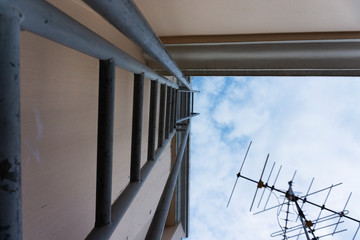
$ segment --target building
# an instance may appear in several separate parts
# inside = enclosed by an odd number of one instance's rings
[[[132,1],[68,0],[64,1],[18,0],[0,0],[0,230],[0,239],[146,239],[157,239],[162,235],[164,239],[179,239],[188,235],[189,118],[195,115],[191,109],[193,90],[187,76],[203,75],[356,76],[359,71],[358,65],[359,33],[357,10],[360,6],[357,1],[297,2],[281,0],[277,1],[177,1],[173,0],[135,1],[139,11]],[[143,14],[176,63],[172,61],[142,16]]]

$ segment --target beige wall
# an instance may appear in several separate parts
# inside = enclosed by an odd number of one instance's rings
[[[98,91],[98,60],[28,32],[21,32],[21,124],[23,220],[24,240],[61,239],[84,239],[93,227],[95,216],[96,162]],[[117,68],[116,73],[114,141],[113,186],[112,200],[119,196],[129,181],[131,136],[133,74]],[[170,143],[162,158],[156,165],[117,229],[113,235],[113,239],[143,239],[155,210],[170,169]],[[93,12],[73,1],[51,1],[56,5],[136,58],[144,62],[141,51]],[[147,141],[150,81],[145,80],[142,156],[142,166],[145,162],[147,155]]]
[[[56,7],[70,16],[80,23],[84,25],[90,29],[115,45],[121,49],[125,52],[137,59],[143,62],[143,58],[141,50],[137,47],[129,40],[114,27],[105,20],[91,9],[81,0],[48,0],[48,2],[52,4]]]
[[[128,209],[117,229],[112,235],[111,240],[126,240],[128,239],[141,240],[145,239],[146,234],[149,227],[154,214],[164,186],[168,177],[170,169],[170,161],[171,149],[169,144],[161,157],[144,184],[141,191],[138,194],[134,200],[132,207]]]
[[[299,1],[279,0],[268,1],[264,0],[180,0],[135,0],[135,2],[151,25],[155,32],[160,36],[210,35],[217,35],[263,33],[283,33],[306,32],[331,32],[360,31],[360,13],[358,10],[360,7],[360,1],[356,0],[303,0]]]
[[[98,71],[96,60],[27,32],[23,32],[21,36],[21,128],[23,208],[23,225],[24,239],[64,239],[64,235],[69,239],[82,239],[93,226],[95,199],[95,179],[96,151]]]

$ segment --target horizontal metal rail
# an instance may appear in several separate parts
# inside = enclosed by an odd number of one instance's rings
[[[105,1],[101,0],[82,0],[86,3],[101,15],[121,32],[130,39],[161,64],[190,90],[191,90],[191,86],[181,71],[165,49],[163,45],[152,29],[151,27],[132,0]]]
[[[182,141],[172,168],[168,179],[165,186],[158,205],[145,239],[148,240],[160,240],[162,236],[165,225],[173,194],[177,181],[180,172],[182,160],[184,155],[184,151],[188,141],[188,138],[191,126],[189,122],[186,132],[184,133]]]
[[[155,157],[154,161],[147,161],[141,169],[140,175],[141,177],[141,181],[129,183],[125,189],[113,204],[111,211],[111,224],[101,228],[93,228],[93,229],[86,238],[86,240],[100,240],[109,239],[112,234],[115,230],[135,197],[143,185],[148,176],[163,152],[175,134],[175,130],[173,130],[169,136],[164,142],[163,146],[159,148],[155,151]]]
[[[258,43],[260,42],[243,42],[190,44],[164,45],[182,70],[183,74],[191,76],[296,76],[359,76],[360,72],[359,64],[360,60],[359,54],[360,48],[360,43],[359,39],[346,39],[328,40],[324,38],[323,39],[303,41],[277,41]],[[165,76],[170,73],[165,68],[150,57],[145,55],[146,63],[158,73]]]
[[[192,118],[196,116],[200,115],[200,113],[192,113],[191,115],[181,118],[176,121],[176,123],[180,123],[184,121]]]
[[[185,92],[196,93],[200,93],[200,91],[198,90],[186,90],[182,88],[180,88],[179,87],[178,92]]]
[[[113,58],[116,65],[126,70],[137,74],[144,73],[145,78],[153,80],[157,80],[161,83],[176,88],[178,88],[177,84],[159,75],[150,68],[121,50],[117,47],[105,39],[78,22],[47,2],[40,0],[13,0],[10,4],[17,8],[24,17],[24,19],[21,23],[21,28],[39,35],[71,48],[77,50],[95,58],[102,60]]]

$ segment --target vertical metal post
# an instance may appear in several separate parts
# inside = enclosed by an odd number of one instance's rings
[[[147,157],[148,161],[153,161],[155,156],[155,144],[156,124],[157,103],[158,95],[158,82],[156,81],[151,81],[150,100],[150,106],[149,121],[148,142],[148,153]]]
[[[114,115],[115,70],[115,65],[113,59],[107,60],[100,60],[99,79],[99,91],[98,114],[98,125],[97,160],[97,174],[96,197],[96,214],[95,227],[101,227],[111,223],[111,202],[112,180],[112,170],[113,148],[113,137]]]
[[[180,118],[182,118],[186,116],[186,92],[182,92],[181,95],[180,104],[181,102],[180,109]]]
[[[160,100],[159,119],[159,123],[158,142],[158,146],[159,148],[163,146],[164,141],[164,137],[165,115],[165,108],[166,90],[166,85],[162,84],[161,83],[160,94]]]
[[[191,115],[194,111],[194,92],[192,92],[191,95],[192,98],[191,103]]]
[[[167,96],[166,109],[165,132],[165,138],[168,138],[170,131],[170,125],[171,109],[171,102],[172,94],[171,87],[167,87]]]
[[[173,99],[174,99],[173,109],[173,113],[172,126],[174,128],[176,127],[177,113],[177,91],[178,90],[174,89],[174,95]]]
[[[174,118],[175,102],[175,89],[172,88],[172,89],[171,93],[172,91],[171,107],[170,125],[170,133],[174,127]]]
[[[131,154],[131,156],[130,182],[138,182],[140,179],[140,174],[141,152],[142,130],[143,108],[144,83],[144,73],[140,74],[134,74],[134,82],[133,103],[133,107],[132,130]]]
[[[187,92],[186,95],[186,116],[189,116],[190,114],[190,92]]]
[[[172,121],[173,105],[173,90],[172,88],[168,89],[170,90],[170,98],[169,113],[169,117],[168,121],[169,121],[168,125],[168,129],[169,133],[171,132],[172,128]]]
[[[15,9],[9,6],[8,2],[1,1],[0,4],[0,239],[22,239],[21,191],[21,173],[20,142],[20,78],[19,74],[20,54],[20,24],[21,14]]]

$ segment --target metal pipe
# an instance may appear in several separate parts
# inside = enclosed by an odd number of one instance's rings
[[[166,86],[163,84],[161,84],[160,91],[160,101],[159,118],[159,122],[158,141],[158,147],[162,147],[163,146],[164,138],[165,117],[165,108],[166,90]]]
[[[0,239],[22,239],[21,193],[21,168],[20,145],[20,77],[19,73],[20,57],[20,27],[21,13],[15,8],[9,5],[9,1],[1,1],[0,4]]]
[[[144,84],[144,74],[134,74],[134,79],[133,106],[132,129],[131,155],[130,179],[131,182],[136,182],[140,180],[141,149],[142,135],[143,106]]]
[[[180,119],[179,118],[176,122],[177,124],[189,119],[190,119],[196,116],[200,115],[200,113],[192,113],[190,116],[184,117]]]
[[[147,157],[148,161],[153,161],[155,157],[155,147],[156,127],[156,120],[158,93],[158,85],[157,81],[151,81],[150,100],[150,107],[149,120],[148,141],[148,152]]]
[[[189,176],[190,178],[190,157],[189,155],[191,151],[190,147],[191,145],[190,141],[191,139],[190,137],[187,144],[187,150],[186,155],[187,153],[186,164],[186,184],[185,182],[186,190],[186,195],[185,206],[186,204],[184,211],[185,211],[184,222],[185,220],[184,228],[186,237],[190,236],[189,235],[189,205],[190,199],[189,195],[190,191],[189,187],[190,185],[190,181]]]
[[[31,0],[13,0],[12,3],[16,6],[25,17],[23,22],[21,24],[21,28],[39,35],[71,48],[77,50],[95,58],[103,60],[113,58],[116,65],[126,70],[137,74],[144,73],[145,77],[152,80],[157,80],[161,83],[176,88],[178,88],[177,84],[157,74],[151,69],[139,61],[127,54],[111,43],[92,31],[69,16],[45,1]]]
[[[177,219],[181,222],[186,236],[188,236],[188,212],[189,190],[189,166],[190,138],[188,138],[187,144],[185,149],[184,156],[182,162],[177,185],[175,191],[180,197],[180,202],[178,202],[178,207],[180,208],[180,212]]]
[[[97,160],[97,171],[96,194],[96,214],[95,227],[101,227],[111,223],[111,202],[112,180],[113,143],[114,115],[115,72],[115,65],[113,59],[107,60],[100,60],[99,79],[99,92],[98,115],[98,127]]]
[[[173,105],[173,90],[170,86],[169,88],[170,92],[170,97],[169,108],[168,112],[169,110],[168,125],[168,132],[170,133],[172,129],[172,124],[171,119],[172,121]]]
[[[127,210],[130,206],[133,200],[145,182],[150,173],[152,169],[155,165],[173,137],[176,131],[173,131],[170,135],[168,139],[165,140],[163,146],[157,149],[155,153],[155,157],[154,161],[147,161],[141,169],[141,181],[129,183],[122,193],[115,201],[112,206],[111,217],[111,224],[101,228],[94,228],[89,234],[86,238],[86,240],[100,240],[109,239],[117,227]]]
[[[182,93],[178,91],[176,91],[176,111],[175,122],[175,127],[176,125],[177,118],[178,119],[180,118],[181,108],[181,97]]]
[[[191,103],[191,113],[195,112],[194,111],[194,93],[191,93],[191,98],[192,96]]]
[[[176,90],[174,89],[172,89],[172,94],[171,109],[171,114],[170,125],[170,129],[173,129],[175,126],[175,114],[176,98]]]
[[[181,94],[180,103],[180,118],[184,118],[182,117],[187,116],[186,113],[186,93],[182,92]]]
[[[187,90],[183,88],[179,88],[178,91],[181,92],[189,92],[196,93],[200,93],[200,91],[198,90]]]
[[[180,170],[185,148],[186,147],[190,130],[190,122],[184,135],[178,152],[172,168],[161,197],[155,213],[153,219],[149,228],[145,240],[160,240],[163,232],[170,205],[177,180]]]
[[[190,106],[190,98],[191,100],[190,95],[192,93],[186,93],[186,108],[187,112],[186,110],[186,116],[192,115],[191,114],[190,109],[191,111]]]
[[[360,62],[359,52],[360,50],[360,43],[359,39],[342,39],[332,40],[324,39],[301,41],[252,42],[248,42],[188,44],[169,44],[165,46],[185,75],[192,76],[315,76],[359,76],[360,70],[359,66]],[[158,73],[166,76],[167,70],[151,58],[145,55],[146,63]]]
[[[173,109],[173,107],[174,99],[173,101],[174,93],[172,88],[170,88],[170,99],[169,114],[169,132],[171,131],[172,127]]]
[[[167,138],[170,132],[170,127],[171,111],[171,100],[172,96],[171,87],[167,87],[167,94],[166,109],[165,126],[165,138]]]
[[[152,29],[150,25],[132,0],[105,1],[101,0],[82,0],[86,3],[101,15],[114,26],[126,36],[134,42],[166,68],[189,89],[191,89],[191,85],[186,79],[181,71],[165,49],[163,45]]]
[[[177,100],[177,90],[175,89],[173,89],[173,105],[172,109],[173,109],[171,121],[171,129],[173,129],[176,125],[176,116]]]

